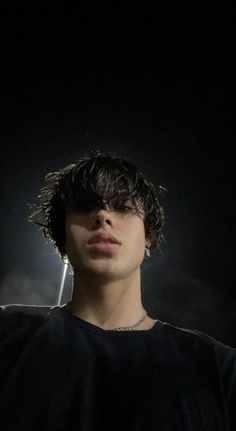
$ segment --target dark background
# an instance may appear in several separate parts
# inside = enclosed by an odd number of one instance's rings
[[[235,237],[235,161],[233,150],[235,140],[234,113],[235,65],[234,15],[227,5],[200,7],[165,2],[165,5],[136,4],[127,9],[127,5],[111,5],[103,9],[90,3],[68,10],[59,5],[54,9],[47,6],[3,6],[1,16],[1,150],[0,158],[1,194],[0,304],[18,303],[46,305],[55,304],[63,265],[50,244],[46,244],[38,227],[27,222],[28,204],[35,200],[46,174],[63,167],[93,149],[117,152],[124,157],[129,157],[150,177],[156,186],[160,185],[168,189],[161,202],[166,214],[164,255],[156,252],[142,264],[142,286],[143,302],[151,316],[182,327],[200,330],[232,346],[236,346],[235,275],[234,259]],[[70,298],[72,277],[67,275],[62,303]]]

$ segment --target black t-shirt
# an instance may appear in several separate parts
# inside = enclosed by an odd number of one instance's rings
[[[236,431],[236,350],[199,331],[184,329],[158,320],[152,329],[140,331],[123,331],[105,330],[70,314],[64,306],[40,306],[9,305],[0,307],[0,431],[119,431]]]

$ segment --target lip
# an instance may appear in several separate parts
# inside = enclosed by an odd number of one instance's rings
[[[91,248],[99,250],[108,251],[114,251],[121,245],[117,243],[105,242],[98,242],[96,243],[88,244],[88,247]]]
[[[114,236],[110,235],[101,232],[94,235],[90,238],[89,237],[88,243],[89,245],[95,243],[103,243],[105,242],[109,244],[121,244]]]

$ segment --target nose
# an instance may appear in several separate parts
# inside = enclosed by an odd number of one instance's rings
[[[89,214],[89,218],[91,219],[93,225],[97,226],[100,225],[108,224],[111,225],[112,223],[112,213],[109,211],[103,209],[99,209],[99,210],[94,211]]]

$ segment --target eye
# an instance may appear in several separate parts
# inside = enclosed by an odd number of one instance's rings
[[[133,208],[129,206],[125,205],[121,205],[115,209],[119,212],[126,213],[132,212],[133,210]]]

